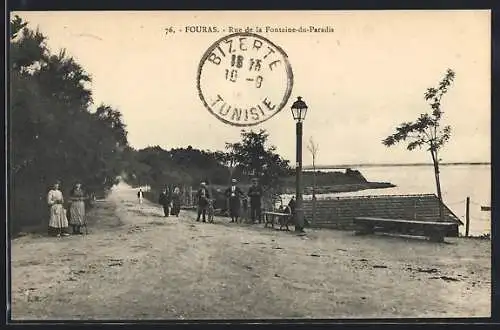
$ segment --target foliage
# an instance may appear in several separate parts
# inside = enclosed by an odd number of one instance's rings
[[[46,38],[41,32],[28,29],[28,24],[16,15],[10,22],[10,50],[9,64],[10,86],[10,197],[10,220],[15,232],[25,225],[48,224],[48,215],[46,201],[47,190],[57,180],[61,180],[64,197],[78,180],[89,193],[101,195],[116,183],[119,176],[134,185],[149,185],[155,188],[167,185],[186,185],[197,186],[200,181],[205,181],[213,187],[224,187],[232,177],[237,177],[242,185],[247,185],[251,176],[258,176],[265,187],[276,188],[294,174],[287,161],[277,154],[274,146],[267,147],[268,135],[266,131],[252,132],[241,131],[241,141],[226,144],[224,151],[199,150],[192,147],[165,150],[157,146],[136,150],[128,144],[126,127],[120,111],[102,103],[93,111],[92,93],[90,89],[91,77],[75,59],[67,55],[64,49],[52,54],[46,44]]]
[[[440,121],[444,112],[441,109],[441,99],[447,92],[455,76],[454,70],[448,69],[444,77],[439,84],[438,88],[428,88],[425,94],[425,99],[429,104],[432,110],[431,114],[425,113],[421,114],[419,118],[414,122],[409,122],[403,123],[396,128],[396,132],[383,140],[383,144],[387,146],[391,146],[401,141],[410,140],[407,146],[407,150],[413,150],[418,147],[427,146],[429,151],[436,154],[439,149],[449,140],[451,133],[451,128],[448,124],[442,128],[440,126]]]
[[[227,185],[232,177],[238,177],[240,182],[249,182],[249,178],[253,175],[257,175],[262,179],[262,183],[267,186],[275,186],[281,178],[290,174],[290,169],[287,161],[275,153],[276,148],[272,146],[266,148],[265,144],[269,135],[262,129],[259,133],[242,131],[242,141],[233,143],[226,143],[226,151],[199,150],[192,147],[165,150],[158,146],[146,148],[135,152],[135,156],[131,156],[136,160],[133,166],[129,166],[127,176],[132,184],[147,184],[157,186],[177,184],[197,186],[201,180],[213,185]],[[140,164],[147,166],[147,171],[140,170]]]
[[[276,153],[276,147],[272,146],[266,147],[266,145],[269,135],[266,131],[262,129],[258,132],[242,130],[241,135],[242,141],[234,143],[227,143],[226,148],[235,159],[237,166],[241,171],[242,175],[249,177],[253,176],[260,178],[262,185],[267,188],[276,187],[280,184],[280,179],[291,174],[292,171],[287,160],[283,159],[280,155]]]
[[[123,150],[128,146],[126,129],[119,111],[106,105],[100,105],[94,113],[90,109],[92,102],[92,92],[88,87],[91,82],[91,77],[72,57],[68,57],[64,49],[53,55],[45,44],[46,38],[38,31],[29,30],[28,24],[16,15],[11,21],[9,70],[10,80],[10,136],[11,218],[13,225],[18,226],[26,224],[46,223],[48,216],[45,200],[47,189],[57,180],[61,180],[65,197],[75,181],[80,181],[89,192],[101,193],[115,183],[116,176],[121,172]]]
[[[437,88],[428,88],[424,95],[425,100],[427,101],[432,111],[431,114],[427,113],[421,114],[417,120],[413,122],[406,122],[396,127],[396,132],[383,140],[382,143],[388,147],[392,146],[402,141],[408,140],[407,149],[412,150],[426,146],[430,153],[433,161],[437,190],[439,199],[442,200],[439,176],[439,157],[438,153],[440,150],[450,138],[451,134],[451,127],[448,125],[441,127],[441,120],[444,113],[441,108],[442,97],[447,93],[455,77],[455,71],[448,69],[444,77],[439,83]]]
[[[158,146],[154,146],[135,151],[136,150],[127,150],[130,155],[126,168],[128,182],[134,185],[149,185],[155,188],[174,185],[197,185],[202,181],[209,183],[223,184],[227,183],[227,170],[220,162],[221,153],[216,153],[195,149],[190,146],[186,148],[177,148],[169,150],[165,150]]]

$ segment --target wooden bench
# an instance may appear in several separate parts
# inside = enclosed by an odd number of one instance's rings
[[[356,217],[354,220],[354,224],[358,227],[356,233],[357,235],[372,234],[376,231],[387,232],[400,231],[403,229],[413,229],[417,228],[423,230],[425,236],[429,237],[430,241],[440,242],[444,242],[444,238],[451,228],[457,224],[453,222],[445,222],[427,221],[411,220],[393,219],[370,217]]]
[[[285,230],[289,231],[288,225],[292,216],[288,213],[277,212],[267,211],[263,212],[263,213],[265,220],[265,227],[267,227],[270,223],[273,229],[274,228],[275,218],[278,218],[278,222],[280,226],[279,230],[282,230],[285,226]]]

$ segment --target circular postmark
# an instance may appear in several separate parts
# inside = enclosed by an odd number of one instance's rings
[[[282,110],[289,98],[293,87],[293,72],[286,53],[279,47],[266,38],[252,33],[234,33],[226,36],[216,41],[204,54],[199,64],[197,78],[197,87],[199,95],[206,109],[222,122],[235,126],[253,126],[268,120]]]

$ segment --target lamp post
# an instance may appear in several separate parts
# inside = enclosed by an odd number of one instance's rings
[[[296,122],[296,219],[295,232],[304,232],[304,212],[303,207],[302,184],[302,124],[305,118],[308,108],[306,104],[299,95],[299,97],[293,104],[291,108],[293,118]]]

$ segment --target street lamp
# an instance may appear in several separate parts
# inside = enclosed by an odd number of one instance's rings
[[[302,123],[305,119],[308,107],[301,97],[299,96],[293,104],[291,108],[293,118],[296,122],[296,219],[295,232],[304,232],[304,212],[303,208],[302,185]]]

